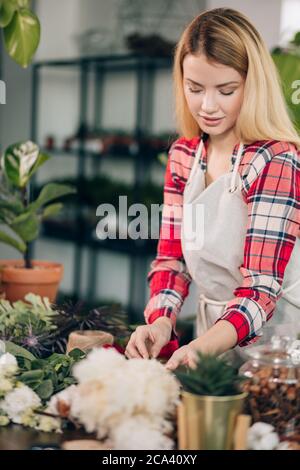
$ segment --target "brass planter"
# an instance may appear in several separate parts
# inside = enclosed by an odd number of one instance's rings
[[[180,404],[178,430],[180,436],[179,443],[179,447],[183,450],[229,450],[233,448],[234,432],[237,416],[242,413],[243,406],[247,393],[243,393],[238,395],[221,397],[217,396],[202,396],[183,391],[182,394],[182,403]]]

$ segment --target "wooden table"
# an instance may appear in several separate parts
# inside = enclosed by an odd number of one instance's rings
[[[0,427],[0,450],[28,450],[36,447],[37,448],[41,447],[42,449],[46,447],[57,449],[59,449],[61,444],[67,440],[88,439],[92,439],[95,437],[86,434],[81,430],[66,430],[62,433],[47,433],[39,431],[19,425],[10,425],[5,427]]]

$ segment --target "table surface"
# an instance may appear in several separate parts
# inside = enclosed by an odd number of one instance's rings
[[[20,425],[11,425],[0,428],[0,450],[28,450],[37,447],[45,448],[46,447],[57,449],[59,449],[62,442],[69,440],[86,439],[94,439],[94,436],[87,435],[83,430],[78,430],[74,429],[70,430],[64,430],[63,433],[47,433],[24,427]]]

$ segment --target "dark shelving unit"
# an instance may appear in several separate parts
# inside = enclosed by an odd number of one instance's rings
[[[66,60],[58,60],[37,62],[33,64],[32,85],[32,99],[31,140],[37,141],[39,118],[38,114],[40,94],[41,70],[45,68],[54,68],[67,67],[76,69],[80,71],[80,79],[78,128],[88,128],[89,82],[89,75],[92,71],[95,82],[95,94],[93,114],[94,128],[100,130],[103,116],[103,87],[105,73],[118,73],[131,71],[136,76],[136,96],[135,127],[131,135],[137,144],[136,152],[123,157],[133,159],[134,173],[133,195],[135,201],[140,202],[139,195],[149,168],[155,159],[155,155],[141,150],[140,142],[151,132],[153,116],[153,90],[156,71],[164,69],[172,70],[172,59],[164,57],[151,57],[131,54],[125,55],[120,55],[91,57]],[[42,235],[47,238],[72,241],[75,245],[75,251],[73,287],[72,297],[75,298],[80,289],[82,278],[83,248],[88,246],[90,254],[89,259],[89,289],[88,296],[90,301],[97,297],[96,275],[97,259],[97,254],[101,250],[107,250],[125,254],[130,257],[130,276],[129,303],[126,307],[131,320],[140,319],[146,302],[145,281],[147,273],[147,256],[155,256],[157,245],[157,240],[109,240],[101,241],[95,239],[83,229],[84,221],[82,210],[79,206],[76,212],[76,227],[72,230],[64,230],[49,224],[44,224]],[[61,156],[66,159],[70,155],[77,157],[77,185],[79,186],[86,176],[86,165],[89,158],[93,158],[95,169],[98,173],[102,158],[110,158],[110,152],[91,152],[85,148],[85,140],[82,135],[79,139],[79,145],[77,149],[66,150],[53,148],[52,150],[45,149],[48,153]],[[101,187],[98,194],[101,195]]]

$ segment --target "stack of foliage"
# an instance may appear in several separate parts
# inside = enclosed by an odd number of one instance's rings
[[[67,355],[54,353],[46,359],[42,359],[35,356],[27,350],[11,342],[5,342],[5,347],[6,351],[15,356],[17,360],[19,369],[18,380],[32,389],[40,397],[43,402],[49,400],[52,395],[61,391],[76,382],[72,374],[72,369],[75,363],[84,358],[85,354],[78,349],[74,349]]]
[[[226,360],[213,355],[203,354],[199,352],[198,355],[196,368],[191,368],[185,369],[181,367],[174,373],[182,385],[184,390],[195,395],[206,396],[231,396],[241,393],[240,385],[244,378],[244,377],[238,374],[238,369],[228,364]]]
[[[55,305],[51,305],[46,298],[42,298],[33,294],[28,294],[25,298],[26,302],[18,301],[12,304],[8,300],[0,299],[0,339],[6,341],[12,342],[19,346],[24,348],[39,358],[43,358],[47,357],[53,353],[63,353],[65,352],[69,334],[75,330],[98,330],[110,332],[113,336],[117,337],[120,343],[125,342],[131,333],[132,329],[127,323],[127,318],[126,313],[120,310],[118,306],[104,306],[85,312],[83,303],[79,301],[76,305],[66,304],[60,307]]]

